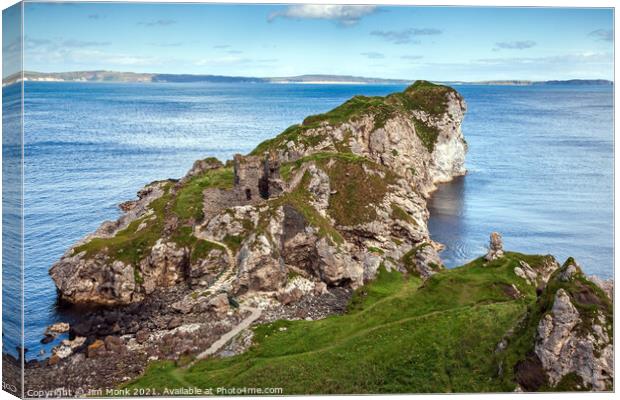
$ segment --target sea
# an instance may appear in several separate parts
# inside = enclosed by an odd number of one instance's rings
[[[196,159],[213,156],[225,161],[237,153],[247,153],[262,141],[272,137],[311,114],[326,112],[354,95],[384,95],[405,88],[395,85],[267,84],[257,83],[102,83],[26,82],[24,101],[24,204],[25,210],[24,233],[24,324],[27,359],[48,357],[52,344],[40,344],[46,326],[58,321],[72,321],[75,316],[58,307],[56,289],[47,271],[75,241],[97,228],[103,220],[114,220],[121,214],[117,204],[135,197],[137,191],[152,180],[182,177]],[[554,255],[561,261],[572,255],[587,273],[606,278],[613,277],[613,87],[592,85],[491,86],[459,85],[454,87],[465,97],[468,109],[462,128],[468,144],[467,175],[439,187],[429,200],[431,237],[446,246],[441,255],[446,266],[452,268],[484,254],[491,231],[501,232],[507,250]],[[16,315],[5,315],[4,351],[14,354],[19,342]],[[19,289],[4,288],[3,298],[14,306],[19,299]]]

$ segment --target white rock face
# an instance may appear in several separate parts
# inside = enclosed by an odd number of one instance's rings
[[[349,281],[352,288],[356,288],[363,285],[363,280],[364,270],[362,265],[358,262],[352,259],[348,253],[338,251],[337,248],[329,244],[326,238],[321,238],[316,244],[317,248],[317,252],[321,261],[319,267],[321,271],[321,278],[325,283],[334,285]]]
[[[147,294],[151,293],[158,287],[166,287],[171,286],[177,283],[181,280],[183,267],[188,264],[188,256],[186,248],[179,248],[174,242],[167,242],[160,238],[152,248],[150,254],[140,263],[140,269],[143,280],[143,286]]]
[[[448,112],[437,125],[440,131],[440,133],[432,155],[432,162],[430,166],[431,175],[434,183],[441,183],[450,181],[456,176],[460,176],[466,174],[465,163],[465,157],[467,150],[467,145],[461,129],[461,124],[466,108],[465,102],[453,93],[449,93],[450,100],[448,104]]]
[[[566,374],[575,373],[582,379],[584,384],[598,391],[605,390],[613,380],[613,346],[608,335],[603,327],[607,324],[604,318],[601,314],[590,329],[579,330],[584,321],[572,303],[569,296],[564,289],[559,289],[556,294],[551,312],[542,318],[538,327],[535,351],[540,360],[552,386],[557,385]]]

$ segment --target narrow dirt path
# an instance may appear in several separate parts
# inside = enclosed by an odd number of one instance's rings
[[[226,252],[228,257],[228,261],[229,267],[209,288],[210,292],[216,293],[222,289],[227,290],[231,286],[235,276],[237,268],[236,261],[234,254],[230,248],[224,243],[207,236],[203,234],[200,230],[195,227],[193,231],[193,234],[196,238],[208,241],[216,244],[222,247]]]
[[[197,355],[195,359],[184,368],[190,368],[197,362],[208,357],[216,353],[227,343],[238,334],[242,331],[246,329],[261,316],[262,310],[242,305],[240,308],[240,312],[250,311],[250,315],[242,321],[230,331],[223,335],[207,349]],[[228,256],[229,263],[229,267],[209,288],[210,291],[216,293],[223,289],[229,291],[235,278],[237,267],[235,256],[231,249],[224,243],[214,239],[204,234],[195,227],[193,233],[196,238],[209,241],[218,245],[225,249]]]
[[[252,313],[230,331],[223,335],[206,350],[196,356],[195,360],[188,364],[186,368],[192,367],[196,362],[216,353],[229,341],[242,331],[248,328],[255,321],[261,316],[261,309],[244,306],[241,306],[240,311],[249,311]]]

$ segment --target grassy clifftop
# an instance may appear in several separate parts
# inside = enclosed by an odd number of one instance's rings
[[[529,256],[517,253],[508,253],[503,258],[487,263],[481,258],[461,267],[441,272],[424,281],[416,277],[382,270],[376,281],[356,291],[346,314],[317,321],[280,321],[254,327],[254,344],[247,353],[229,358],[205,360],[188,369],[179,368],[172,362],[157,362],[150,365],[144,376],[128,384],[129,388],[220,387],[282,387],[285,394],[322,393],[389,393],[513,391],[517,383],[513,365],[525,357],[533,342],[532,332],[527,327],[517,332],[506,349],[498,352],[498,344],[509,331],[517,327],[529,310],[538,310],[536,288],[514,274],[514,269],[522,260],[538,270],[551,260],[551,256]]]
[[[354,121],[363,116],[371,116],[374,120],[374,129],[382,128],[387,120],[400,113],[412,118],[419,136],[428,149],[432,152],[438,131],[434,126],[410,115],[414,111],[423,112],[432,117],[440,116],[445,113],[448,106],[448,93],[458,94],[455,90],[447,86],[435,84],[427,81],[417,81],[402,92],[394,93],[384,97],[380,96],[355,96],[341,105],[325,113],[307,117],[301,124],[293,125],[276,137],[265,141],[260,144],[252,151],[251,155],[258,155],[268,151],[284,150],[288,142],[302,142],[307,145],[316,145],[324,138],[317,131],[311,135],[302,135],[307,131],[318,128],[323,124],[338,126],[344,123]]]

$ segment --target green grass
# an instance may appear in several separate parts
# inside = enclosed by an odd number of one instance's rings
[[[282,387],[285,394],[356,393],[482,392],[487,391],[513,391],[515,383],[498,377],[496,346],[506,332],[514,326],[536,299],[535,289],[514,275],[513,269],[521,258],[534,266],[544,258],[508,253],[505,258],[486,264],[481,258],[459,268],[438,273],[424,283],[417,277],[381,269],[376,280],[355,292],[346,314],[317,321],[279,321],[254,327],[255,344],[245,353],[231,358],[202,360],[189,369],[177,368],[172,362],[155,362],[149,366],[144,376],[127,384],[129,388],[151,387],[158,388],[190,385],[204,388],[221,386]],[[502,289],[513,284],[518,288],[524,296],[515,300]]]
[[[388,191],[389,185],[394,183],[396,179],[394,174],[381,166],[368,160],[364,160],[360,162],[343,162],[339,158],[326,170],[330,178],[330,185],[337,191],[330,196],[328,211],[338,226],[353,226],[376,220],[377,216],[376,205],[381,204]],[[367,170],[374,170],[378,173],[368,173]],[[383,173],[382,177],[379,172]]]
[[[203,191],[207,188],[213,188],[228,189],[233,187],[234,179],[233,167],[226,167],[217,169],[209,170],[205,173],[189,180],[178,192],[173,205],[173,210],[179,218],[186,220],[193,219],[199,222],[203,217]]]
[[[378,247],[370,246],[369,248],[368,246],[368,251],[369,251],[376,254],[384,254],[384,251]]]
[[[244,237],[242,236],[234,235],[236,236],[230,235],[226,235],[223,240],[223,241],[229,248],[234,253],[236,253],[240,248]]]
[[[205,258],[212,250],[216,249],[225,250],[221,245],[205,240],[196,238],[192,233],[192,228],[188,226],[184,226],[179,228],[171,237],[171,240],[180,247],[183,247],[188,249],[190,253],[190,262],[194,262],[201,259]]]
[[[395,219],[401,220],[406,222],[417,226],[417,223],[414,218],[409,215],[406,211],[396,204],[394,203],[393,202],[391,206],[392,210],[392,218]]]
[[[439,133],[438,129],[432,126],[430,126],[417,119],[413,119],[413,121],[417,136],[419,137],[422,142],[429,152],[433,152]]]
[[[447,96],[450,93],[456,93],[456,91],[450,87],[429,82],[420,79],[410,86],[402,93],[390,95],[391,98],[400,102],[405,109],[410,110],[418,110],[423,111],[433,116],[438,116],[446,112],[448,103]]]
[[[338,225],[345,226],[351,226],[372,221],[378,217],[374,205],[381,203],[388,190],[389,185],[395,183],[396,176],[386,168],[364,157],[349,153],[322,152],[313,154],[285,164],[280,167],[281,174],[287,180],[304,165],[313,162],[328,174],[331,187],[336,190],[330,197],[328,212]],[[310,176],[304,176],[297,189],[290,193],[286,193],[280,197],[269,202],[273,204],[290,204],[301,213],[313,225],[318,226],[323,233],[327,233],[338,244],[343,241],[340,235],[327,219],[321,216],[309,203],[310,195],[306,189]],[[377,171],[369,174],[368,170]]]

